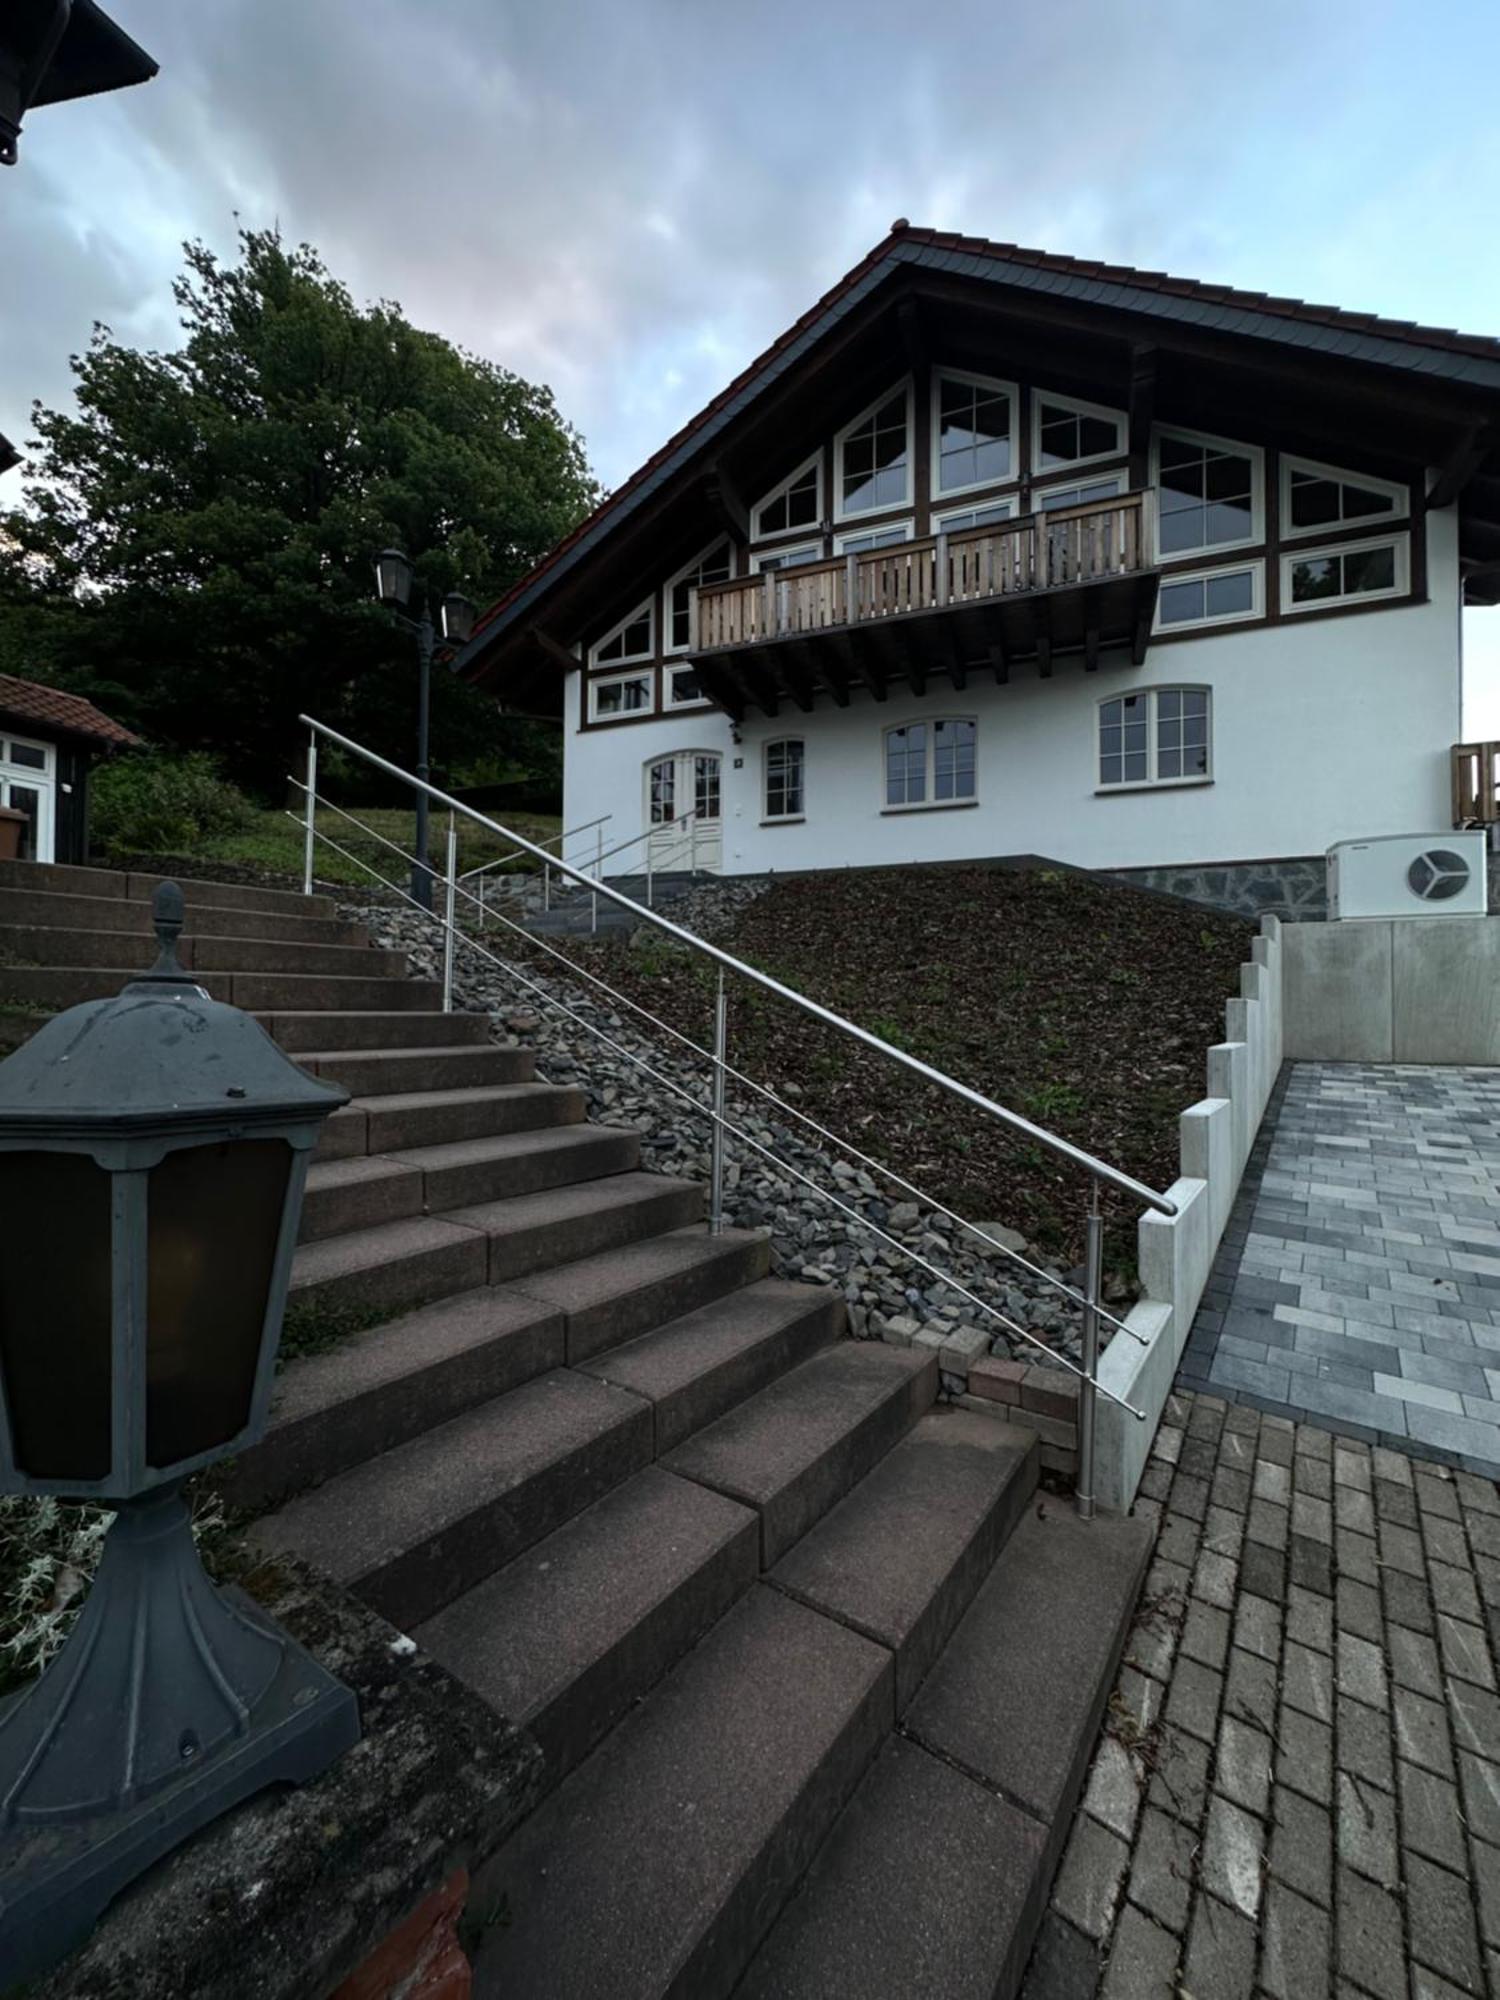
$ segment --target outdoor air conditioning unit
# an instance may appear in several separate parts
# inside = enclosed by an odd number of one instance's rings
[[[1327,851],[1327,893],[1329,920],[1485,915],[1487,911],[1486,836],[1482,830],[1391,836],[1337,843]]]

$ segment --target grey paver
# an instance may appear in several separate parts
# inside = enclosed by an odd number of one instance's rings
[[[1106,1936],[1113,1922],[1115,1907],[1130,1857],[1127,1844],[1094,1819],[1082,1815],[1075,1824],[1054,1893],[1057,1910],[1087,1936],[1097,1939]]]
[[[1480,1992],[1482,1976],[1474,1912],[1466,1880],[1416,1855],[1409,1857],[1406,1870],[1408,1917],[1413,1958],[1441,1973],[1465,1991]]]
[[[1330,1925],[1325,1911],[1275,1880],[1269,1886],[1264,1926],[1264,1951],[1261,1984],[1275,2000],[1304,2000],[1327,1991],[1330,1955]]]
[[[1254,1926],[1243,1915],[1205,1894],[1198,1899],[1193,1919],[1184,1973],[1184,1990],[1193,1995],[1215,1996],[1215,2000],[1247,2000],[1254,1987],[1256,1935]]]

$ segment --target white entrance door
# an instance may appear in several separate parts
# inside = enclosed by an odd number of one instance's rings
[[[55,752],[54,747],[6,735],[0,738],[0,805],[25,813],[29,823],[21,833],[20,858],[51,863],[55,855]]]
[[[721,756],[717,752],[684,751],[650,761],[645,768],[645,811],[653,869],[669,871],[705,870],[718,873],[722,867]]]

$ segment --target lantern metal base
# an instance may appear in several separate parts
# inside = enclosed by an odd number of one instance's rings
[[[182,1499],[162,1491],[122,1508],[110,1531],[97,1579],[66,1646],[32,1687],[0,1706],[0,1991],[48,1968],[84,1939],[110,1901],[145,1869],[236,1805],[273,1783],[305,1783],[360,1740],[356,1698],[239,1591],[219,1591],[203,1573]]]

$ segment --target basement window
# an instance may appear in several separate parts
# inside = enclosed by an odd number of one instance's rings
[[[726,536],[705,550],[667,583],[665,597],[667,635],[666,652],[686,651],[692,643],[692,592],[697,587],[729,580],[734,574],[733,550]]]
[[[1164,577],[1160,586],[1156,616],[1156,630],[1179,630],[1236,622],[1260,617],[1263,607],[1263,565],[1255,563],[1233,568]]]
[[[603,666],[650,658],[654,650],[654,602],[649,598],[590,648],[590,664]]]
[[[778,739],[765,746],[764,785],[765,818],[769,821],[800,820],[804,815],[804,784],[805,748],[802,739]]]
[[[1347,526],[1378,523],[1408,514],[1410,501],[1407,489],[1398,484],[1348,472],[1327,465],[1285,457],[1281,460],[1282,488],[1282,536],[1291,539]]]
[[[1099,704],[1099,787],[1106,790],[1207,782],[1211,776],[1210,743],[1211,697],[1207,688],[1178,687],[1154,689],[1108,699]]]
[[[654,707],[653,674],[647,673],[615,676],[589,681],[589,717],[590,721],[605,720],[651,711]]]
[[[895,726],[884,731],[885,806],[888,810],[970,803],[976,798],[976,764],[977,726],[972,718],[944,718]]]
[[[1282,599],[1284,612],[1292,613],[1406,595],[1408,588],[1408,543],[1405,535],[1391,539],[1343,544],[1337,547],[1289,555],[1282,558]]]

